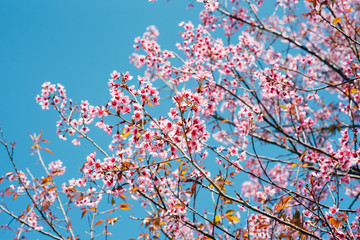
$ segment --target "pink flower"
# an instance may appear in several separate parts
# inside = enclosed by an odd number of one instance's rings
[[[72,141],[73,145],[78,146],[81,144],[79,140],[77,139],[73,139]]]
[[[130,80],[134,77],[130,75],[129,72],[125,72],[127,73],[123,74],[123,76],[122,76],[124,80]]]
[[[238,149],[234,147],[230,147],[228,150],[228,152],[230,156],[234,156],[238,154]]]
[[[108,114],[104,106],[96,106],[95,109],[95,114],[97,114],[99,118],[102,118],[103,116],[107,116]]]
[[[49,108],[49,101],[47,100],[43,101],[42,101],[39,103],[43,110],[48,110]]]
[[[120,75],[120,73],[118,73],[118,72],[114,70],[113,73],[110,74],[111,78],[112,76],[112,80],[113,80],[117,79]]]
[[[334,206],[330,207],[329,212],[330,214],[334,214],[338,212],[338,209],[336,205],[332,205]]]
[[[142,112],[140,111],[135,111],[132,117],[133,120],[137,122],[141,120],[142,116]]]

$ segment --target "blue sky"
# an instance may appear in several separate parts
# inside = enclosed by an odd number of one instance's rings
[[[150,3],[146,0],[107,0],[103,1],[81,0],[42,0],[34,1],[0,0],[0,79],[1,83],[0,94],[0,123],[9,142],[17,141],[15,152],[15,159],[21,169],[28,167],[35,174],[41,174],[40,167],[30,150],[31,143],[28,133],[39,133],[43,128],[45,138],[52,141],[46,146],[53,151],[54,155],[44,153],[45,162],[61,159],[68,168],[68,174],[75,173],[81,167],[81,163],[93,149],[89,150],[85,143],[80,147],[73,147],[70,141],[64,142],[57,138],[55,125],[58,118],[55,111],[44,111],[35,103],[35,97],[40,91],[41,84],[46,81],[63,84],[67,90],[68,97],[77,102],[86,98],[94,105],[105,104],[109,96],[107,82],[110,74],[113,70],[128,71],[135,76],[142,73],[129,64],[129,57],[133,51],[133,38],[142,35],[148,25],[155,25],[160,32],[159,41],[163,47],[174,50],[180,29],[177,24],[182,21],[192,20],[197,24],[197,13],[199,9],[184,10],[190,1],[173,0],[169,2],[162,0],[155,3]],[[122,228],[118,240],[138,236],[138,223],[123,217],[117,226]],[[0,152],[1,163],[0,176],[12,169],[2,146]],[[0,213],[0,225],[7,224],[11,219],[3,213]],[[12,232],[5,232],[1,228],[0,233],[2,239],[9,239],[13,237]],[[45,239],[40,235],[31,235],[31,239]],[[15,227],[13,222],[10,227]]]

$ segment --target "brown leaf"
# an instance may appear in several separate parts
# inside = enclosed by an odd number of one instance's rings
[[[302,227],[302,224],[300,216],[300,212],[297,210],[294,214],[292,220],[290,222],[299,227]]]
[[[311,3],[312,3],[314,8],[317,6],[317,0],[306,0]]]

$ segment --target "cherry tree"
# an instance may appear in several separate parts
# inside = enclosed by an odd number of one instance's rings
[[[42,156],[43,151],[51,152],[41,134],[31,136],[34,144],[31,148],[45,171],[44,176],[33,176],[31,172],[18,169],[13,154],[15,144],[8,142],[2,133],[2,142],[15,169],[1,177],[2,190],[1,214],[8,214],[18,223],[18,229],[12,229],[19,240],[27,231],[37,231],[53,239],[90,239],[111,235],[109,226],[117,223],[122,211],[142,207],[144,215],[130,217],[144,228],[134,238],[153,239],[360,239],[360,152],[358,139],[360,92],[360,25],[359,20],[360,2],[356,0],[276,0],[272,3],[255,0],[199,0],[188,5],[199,9],[200,25],[185,21],[179,24],[180,40],[171,50],[162,49],[158,42],[161,37],[155,26],[149,26],[143,35],[136,38],[130,62],[140,69],[138,73],[112,71],[108,83],[110,95],[104,105],[93,105],[86,100],[70,100],[63,85],[45,82],[36,100],[44,110],[53,109],[58,113],[57,132],[60,139],[72,141],[75,146],[88,140],[93,147],[80,165],[79,175],[59,185],[53,181],[66,171],[61,160],[46,164]],[[86,234],[73,227],[74,217],[71,212],[77,212],[92,219]],[[91,133],[90,128],[102,129],[109,138],[109,147],[102,147]],[[28,202],[26,209],[10,209],[6,202],[21,199]]]

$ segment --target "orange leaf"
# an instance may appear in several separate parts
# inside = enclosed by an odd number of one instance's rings
[[[133,193],[139,190],[137,187],[135,187],[132,189],[132,193]]]
[[[90,207],[89,209],[93,211],[94,211],[98,210],[94,207]]]
[[[265,205],[264,204],[265,210],[266,208],[268,212],[272,214],[273,214],[273,213],[272,209],[271,209]]]
[[[288,197],[283,198],[284,204],[287,204],[291,202],[293,197],[290,195],[291,196],[286,196]]]
[[[347,13],[351,11],[351,10],[355,8],[356,7],[352,7],[348,9],[347,8],[346,13]]]
[[[48,152],[53,155],[53,153],[50,149],[46,148],[41,148],[44,150]]]
[[[6,196],[7,196],[14,193],[14,191],[10,191],[6,190],[5,192],[7,193]]]
[[[108,219],[108,224],[109,222],[112,226],[119,218],[120,217],[116,217]]]
[[[43,207],[42,211],[45,212],[48,210],[49,206],[48,202],[47,204],[46,202],[45,205]]]
[[[286,208],[290,206],[286,205],[289,204],[292,200],[292,196],[287,196],[281,199],[280,200],[275,206],[275,208],[274,206],[275,211],[281,211],[281,210]]]
[[[124,200],[128,198],[127,197],[126,195],[119,195],[120,198]]]
[[[61,170],[55,170],[57,171],[53,171],[52,174],[57,175],[61,173],[63,173],[63,171]]]
[[[124,203],[119,205],[120,209],[125,210],[130,210],[132,209],[128,206],[132,206],[131,205],[127,203]]]
[[[52,179],[54,179],[50,176],[42,179],[41,180],[41,184],[44,185],[51,184],[52,183]]]
[[[153,106],[153,104],[149,102],[147,102],[147,105],[151,106],[152,108]]]
[[[96,222],[95,226],[96,226],[102,223],[103,221],[104,220],[100,220]]]
[[[332,25],[334,25],[341,21],[342,18],[341,17],[337,17],[333,20]]]
[[[280,239],[284,239],[282,238],[289,239],[289,236],[285,234],[281,233],[278,237]]]
[[[50,192],[56,190],[57,186],[55,186],[48,188],[47,191]]]
[[[294,163],[289,167],[293,168],[299,165],[300,164]]]
[[[283,205],[285,206],[281,206],[276,209],[278,211],[280,211],[290,206],[286,205]]]
[[[240,221],[237,217],[233,215],[230,215],[226,217],[229,221],[233,223],[240,222]]]
[[[88,210],[83,210],[82,213],[81,219],[82,218],[86,215],[87,211]]]
[[[13,197],[13,201],[14,199],[15,201],[18,196],[18,193],[15,193]]]
[[[339,220],[335,220],[333,223],[334,227],[338,229],[338,228],[343,226],[343,225],[342,221]]]

